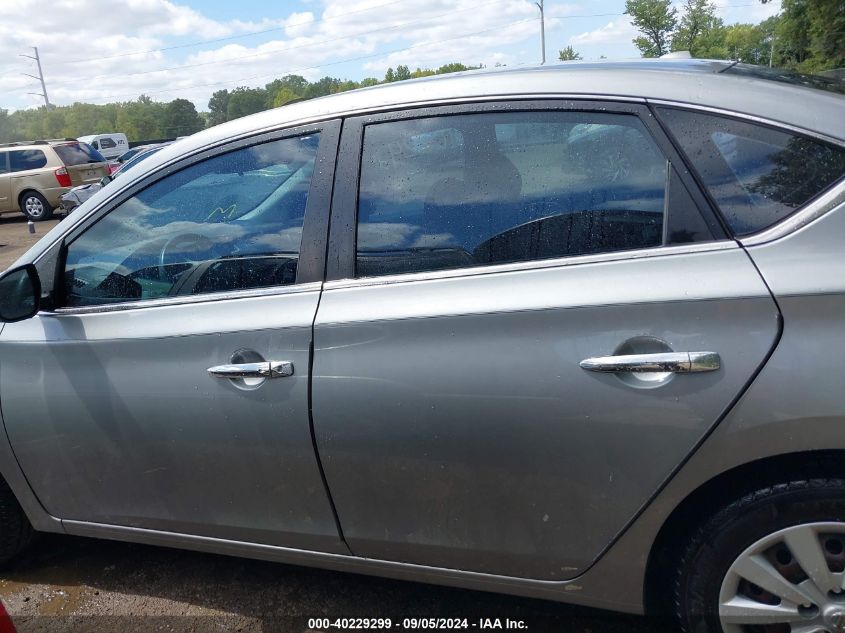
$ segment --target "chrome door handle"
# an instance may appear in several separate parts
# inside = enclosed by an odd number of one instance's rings
[[[261,362],[221,365],[212,367],[207,370],[209,374],[216,377],[223,378],[275,378],[291,376],[294,372],[292,362],[288,361],[265,361]]]
[[[716,352],[677,352],[627,355],[599,357],[585,359],[579,363],[581,368],[589,371],[618,373],[623,372],[633,372],[637,373],[652,372],[693,373],[714,371],[720,369],[720,357]]]

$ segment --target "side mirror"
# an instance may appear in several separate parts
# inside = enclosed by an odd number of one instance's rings
[[[11,270],[0,276],[0,322],[14,322],[27,319],[35,315],[38,311],[40,306],[41,288],[40,280],[35,266],[30,264]]]

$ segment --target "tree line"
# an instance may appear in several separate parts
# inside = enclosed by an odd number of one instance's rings
[[[783,0],[781,13],[758,24],[739,24],[726,25],[716,14],[716,6],[709,0],[686,0],[679,13],[669,0],[626,0],[626,10],[640,34],[633,41],[644,57],[657,57],[672,51],[690,51],[692,57],[736,60],[809,73],[845,68],[845,6],[841,0]]]
[[[436,69],[411,69],[403,65],[388,69],[383,79],[367,78],[360,81],[344,80],[327,76],[311,83],[300,75],[288,75],[266,84],[264,88],[239,87],[232,90],[219,90],[213,93],[208,103],[209,112],[197,112],[193,102],[180,98],[167,102],[154,101],[144,94],[134,101],[101,105],[77,103],[67,106],[42,107],[11,112],[0,108],[0,142],[72,137],[105,132],[118,131],[126,134],[130,141],[158,139],[189,135],[204,128],[301,99],[308,99],[368,86],[426,76],[480,68],[451,62]]]

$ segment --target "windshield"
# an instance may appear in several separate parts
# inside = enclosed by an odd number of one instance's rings
[[[82,142],[57,145],[52,146],[65,166],[72,166],[95,163],[107,162],[105,158],[96,150],[86,143]]]

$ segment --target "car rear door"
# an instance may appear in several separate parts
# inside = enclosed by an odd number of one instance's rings
[[[359,117],[345,122],[331,228],[328,277],[314,326],[313,413],[316,440],[346,542],[357,556],[469,571],[546,580],[570,579],[584,570],[628,523],[732,405],[767,357],[777,338],[780,320],[775,303],[745,252],[724,231],[645,106],[637,103],[540,101],[474,104]]]
[[[92,151],[91,146],[84,143],[67,143],[53,146],[68,173],[72,186],[96,183],[108,174],[108,163],[103,161],[103,157],[97,153]]]
[[[58,308],[3,328],[0,379],[3,421],[17,458],[43,508],[76,531],[95,523],[341,553],[347,551],[340,540],[314,452],[309,421],[310,350],[312,325],[320,295],[332,175],[340,123],[336,121],[231,142],[147,177],[68,235],[54,292]]]

